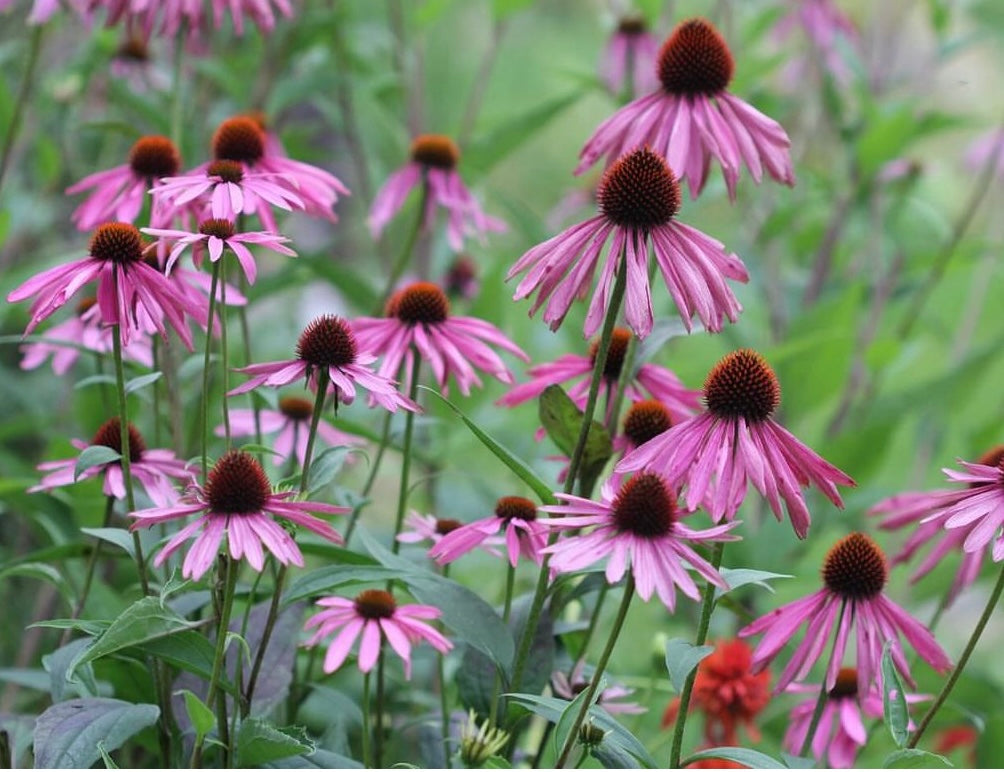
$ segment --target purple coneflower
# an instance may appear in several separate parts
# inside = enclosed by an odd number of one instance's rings
[[[413,604],[398,605],[390,592],[372,589],[363,591],[354,600],[334,596],[320,599],[317,604],[326,608],[306,620],[306,629],[318,628],[305,645],[314,647],[323,637],[339,632],[328,646],[323,665],[324,673],[332,673],[343,664],[357,638],[361,636],[358,658],[360,672],[369,673],[376,664],[384,639],[403,660],[406,680],[411,676],[411,644],[425,641],[442,654],[452,650],[452,643],[424,620],[435,620],[441,616],[441,611],[433,606]]]
[[[423,228],[431,230],[437,206],[442,206],[447,212],[447,236],[450,247],[455,251],[462,250],[464,236],[475,236],[484,243],[487,232],[505,232],[505,223],[484,213],[461,179],[456,169],[460,156],[459,147],[447,136],[426,134],[418,136],[412,143],[409,162],[390,176],[373,201],[368,222],[374,238],[379,239],[385,227],[401,208],[411,191],[419,185],[423,186]]]
[[[765,497],[778,520],[782,519],[781,499],[785,504],[793,527],[799,538],[806,538],[811,518],[800,488],[813,483],[838,507],[844,506],[835,485],[855,485],[852,479],[809,449],[770,417],[780,403],[780,386],[772,369],[757,352],[743,348],[725,356],[710,372],[704,384],[706,412],[677,424],[626,456],[615,468],[621,473],[643,469],[659,471],[673,487],[686,486],[685,498],[690,511],[703,504],[716,522],[733,517],[744,499],[749,482]]]
[[[313,320],[302,332],[296,347],[297,359],[255,364],[237,370],[253,376],[249,381],[228,393],[231,396],[247,392],[259,386],[279,387],[305,378],[309,387],[316,391],[319,372],[324,371],[328,377],[328,393],[336,394],[336,403],[350,404],[354,401],[357,387],[369,391],[372,401],[393,412],[400,408],[413,411],[418,410],[418,406],[398,391],[394,381],[367,367],[377,359],[367,346],[361,344],[346,320],[332,315],[324,315]]]
[[[946,672],[952,664],[927,628],[886,597],[883,590],[887,580],[887,566],[883,552],[868,535],[855,532],[838,541],[826,556],[822,569],[823,589],[766,614],[739,631],[741,638],[765,633],[753,654],[754,670],[767,666],[793,638],[801,626],[806,623],[806,634],[779,678],[774,690],[778,693],[793,681],[806,678],[815,662],[819,659],[839,619],[832,652],[826,668],[825,689],[834,688],[852,629],[856,632],[856,649],[859,689],[866,691],[877,678],[884,644],[891,643],[892,662],[910,684],[914,684],[900,638],[904,637],[922,659],[939,672]]]
[[[404,530],[396,537],[398,542],[413,544],[428,541],[435,545],[445,536],[465,525],[458,520],[450,518],[438,518],[433,515],[425,515],[412,511],[405,517],[405,525],[408,530]],[[489,536],[479,546],[480,548],[496,557],[501,557],[501,553],[493,547],[505,544],[505,539],[500,536]]]
[[[128,429],[130,473],[143,487],[150,499],[158,506],[168,506],[177,500],[178,496],[175,490],[173,480],[188,482],[194,480],[194,476],[187,463],[177,458],[172,451],[161,449],[148,449],[140,432],[130,423]],[[104,474],[103,493],[120,500],[126,499],[126,490],[120,461],[114,461],[88,467],[78,473],[76,467],[78,458],[41,463],[38,470],[49,472],[38,484],[28,489],[29,493],[47,491]],[[90,443],[77,439],[71,440],[72,445],[81,451],[90,445],[108,447],[121,455],[122,449],[121,422],[119,418],[111,418],[100,426]]]
[[[98,279],[97,298],[102,320],[106,324],[119,324],[124,346],[137,334],[147,334],[142,325],[148,319],[166,339],[165,320],[173,327],[188,348],[192,349],[192,337],[185,320],[185,314],[192,316],[199,324],[206,324],[207,309],[186,296],[155,268],[144,262],[144,248],[139,230],[127,223],[108,223],[98,227],[91,240],[87,258],[49,269],[33,277],[8,294],[7,302],[18,302],[36,295],[30,309],[31,319],[26,329],[26,334],[63,305],[86,284],[93,280]]]
[[[474,369],[481,370],[507,384],[513,381],[512,374],[491,346],[495,346],[525,361],[530,358],[492,324],[477,318],[450,315],[450,304],[444,292],[435,284],[428,282],[416,282],[395,293],[387,303],[384,318],[361,317],[352,321],[352,327],[360,346],[384,357],[378,373],[391,378],[397,377],[402,365],[405,365],[404,386],[409,389],[415,353],[432,368],[436,381],[443,393],[447,393],[447,381],[452,373],[462,394],[469,395],[472,384],[479,387],[483,384]]]
[[[316,512],[332,515],[351,513],[351,508],[307,501],[294,501],[294,491],[273,492],[270,481],[258,461],[250,454],[235,450],[228,452],[218,460],[210,471],[205,486],[192,483],[176,505],[137,510],[129,515],[137,520],[130,526],[132,530],[197,514],[201,516],[175,534],[156,557],[153,565],[160,566],[186,541],[198,533],[183,562],[182,576],[198,580],[212,567],[225,535],[229,553],[235,561],[245,556],[256,572],[264,568],[264,547],[282,564],[304,565],[303,557],[294,540],[274,517],[293,522],[336,544],[342,543],[341,536],[327,523],[310,514]]]
[[[793,0],[791,10],[775,24],[772,35],[780,41],[788,37],[796,26],[802,27],[826,69],[839,83],[848,83],[852,72],[843,56],[838,41],[842,38],[851,46],[858,46],[858,33],[854,24],[832,0]],[[811,58],[792,61],[787,70],[787,79],[793,84],[804,85],[804,77],[812,62]]]
[[[659,46],[656,39],[649,29],[644,16],[638,14],[621,18],[604,51],[600,69],[600,77],[612,94],[619,95],[625,88],[630,87],[630,95],[646,94],[658,87],[659,82],[655,72],[655,64]]]
[[[657,65],[661,89],[628,104],[602,123],[582,149],[576,174],[583,172],[605,155],[609,162],[646,144],[662,154],[681,179],[686,179],[693,199],[697,196],[705,184],[712,156],[721,165],[729,196],[733,201],[742,163],[746,166],[756,182],[760,182],[764,169],[777,181],[793,185],[794,176],[788,151],[790,140],[781,126],[726,90],[733,74],[734,62],[726,43],[711,23],[703,19],[690,19],[679,24],[662,47]]]
[[[553,672],[550,681],[553,692],[555,696],[565,700],[572,701],[589,686],[591,676],[586,675],[584,662],[580,660],[574,666],[569,675],[560,669]],[[634,693],[634,689],[628,688],[618,684],[613,684],[602,690],[596,700],[596,704],[603,708],[608,714],[634,715],[648,712],[646,708],[635,702],[627,702],[623,700]]]
[[[696,314],[710,332],[720,331],[725,317],[734,322],[743,308],[726,282],[726,278],[746,282],[749,277],[741,260],[711,237],[674,219],[681,204],[679,183],[661,155],[646,148],[634,150],[617,161],[605,172],[597,193],[600,214],[570,228],[525,253],[507,273],[507,280],[527,270],[514,295],[516,301],[537,293],[530,315],[547,302],[543,319],[553,330],[559,328],[573,301],[588,295],[602,250],[608,239],[612,241],[585,319],[584,336],[592,337],[603,323],[617,270],[626,270],[625,321],[640,339],[646,337],[654,326],[649,280],[649,243],[651,239],[655,259],[686,328],[691,330],[691,318]]]
[[[537,507],[530,499],[517,496],[506,496],[497,500],[493,515],[459,526],[443,536],[429,551],[429,555],[440,565],[446,565],[479,546],[496,543],[495,537],[503,528],[509,563],[515,568],[521,554],[539,565],[542,561],[542,552],[547,543],[547,525],[537,519]]]
[[[562,516],[546,520],[547,527],[562,530],[596,527],[590,533],[563,539],[543,550],[553,555],[550,566],[559,572],[578,571],[607,557],[606,578],[610,584],[619,581],[630,567],[640,597],[647,601],[654,591],[671,613],[675,610],[677,587],[691,599],[700,600],[700,591],[686,570],[687,564],[713,584],[724,589],[728,586],[718,572],[691,547],[709,542],[732,541],[739,538],[728,533],[737,523],[714,526],[705,530],[693,530],[680,521],[675,497],[669,484],[659,475],[644,471],[633,476],[614,491],[615,478],[608,479],[601,488],[601,500],[597,502],[570,494],[556,493],[562,504],[541,507],[542,511]]]

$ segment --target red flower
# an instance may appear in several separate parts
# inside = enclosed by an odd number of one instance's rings
[[[956,725],[943,730],[936,735],[936,742],[935,751],[940,754],[947,755],[953,751],[962,748],[968,749],[965,757],[968,763],[975,766],[976,762],[976,745],[979,739],[979,733],[974,727],[966,725]]]

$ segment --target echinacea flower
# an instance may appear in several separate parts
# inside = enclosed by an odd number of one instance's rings
[[[452,374],[462,394],[468,396],[472,385],[480,387],[482,383],[475,370],[480,370],[507,384],[513,381],[512,375],[492,346],[500,348],[525,361],[530,358],[490,322],[476,318],[450,315],[450,304],[444,292],[436,285],[429,282],[416,282],[395,293],[388,302],[384,318],[362,317],[352,321],[352,328],[360,346],[383,357],[378,373],[386,377],[396,378],[404,363],[404,387],[409,390],[415,355],[431,367],[437,383],[444,394],[448,391],[447,381]]]
[[[497,400],[496,404],[512,407],[538,397],[548,386],[576,380],[567,390],[567,394],[580,409],[584,410],[599,342],[590,345],[588,356],[576,354],[564,354],[555,361],[532,366],[527,370],[530,380],[515,387]],[[678,421],[689,417],[699,410],[700,391],[688,389],[672,371],[651,363],[644,363],[627,379],[624,398],[632,402],[648,398],[657,400],[665,405],[673,419]],[[632,338],[630,331],[624,328],[615,328],[612,334],[598,397],[607,407],[606,421],[617,400],[617,388],[629,344]]]
[[[798,25],[802,28],[826,70],[840,83],[845,83],[850,79],[851,71],[842,53],[841,39],[845,42],[845,48],[858,46],[858,33],[854,24],[832,0],[792,0],[790,11],[775,23],[772,34],[779,41],[785,39]],[[792,62],[787,69],[788,80],[795,84],[804,86],[805,76],[812,59],[806,58]]]
[[[109,223],[99,226],[92,237],[87,258],[49,269],[33,277],[8,294],[7,302],[17,302],[36,296],[30,308],[31,318],[26,329],[26,335],[64,304],[85,285],[98,279],[97,297],[102,321],[106,324],[119,324],[123,345],[128,345],[136,334],[146,334],[142,323],[149,320],[166,339],[165,320],[173,327],[184,344],[192,350],[192,337],[185,320],[186,313],[202,325],[206,322],[206,309],[184,295],[162,274],[144,261],[142,237],[135,227],[126,223]]]
[[[562,530],[596,528],[586,534],[561,539],[543,551],[552,554],[551,567],[560,572],[578,571],[608,557],[605,574],[608,583],[617,583],[630,569],[640,598],[647,601],[654,591],[671,613],[675,610],[676,588],[694,600],[700,600],[700,590],[685,568],[690,567],[716,586],[726,590],[728,585],[715,568],[697,553],[693,547],[711,542],[732,541],[738,538],[728,533],[736,524],[730,523],[703,530],[694,530],[683,524],[679,518],[674,494],[667,482],[657,474],[644,472],[633,475],[615,491],[612,477],[602,485],[600,502],[564,493],[554,493],[563,504],[540,507],[543,511],[562,516],[546,520],[547,527]]]
[[[624,454],[630,452],[671,428],[674,422],[670,411],[662,401],[651,399],[637,401],[630,405],[625,414],[620,433],[613,440],[614,449]]]
[[[184,28],[190,38],[208,31],[208,18],[202,1],[182,0],[160,0],[153,2],[146,0],[90,0],[89,10],[106,9],[106,26],[112,26],[124,20],[126,24],[141,29],[147,37],[155,33],[166,39],[174,38]],[[275,24],[275,10],[288,18],[292,16],[292,8],[288,0],[210,0],[213,22],[216,28],[220,27],[225,16],[229,13],[233,23],[235,33],[239,36],[243,35],[245,14],[251,18],[261,33],[271,32]]]
[[[496,535],[503,530],[510,565],[515,567],[521,555],[539,565],[543,560],[542,552],[547,543],[547,526],[537,519],[537,507],[531,500],[517,496],[506,496],[497,500],[494,511],[491,516],[467,523],[451,530],[433,545],[428,554],[440,565],[445,565],[480,546],[496,543]]]
[[[609,39],[603,54],[600,69],[600,77],[613,95],[620,95],[626,88],[632,97],[639,94],[646,94],[657,88],[659,84],[655,71],[656,56],[659,48],[657,40],[651,32],[643,15],[623,16],[619,21],[617,27]]]
[[[747,282],[748,276],[743,262],[712,237],[675,220],[681,201],[679,183],[664,158],[646,147],[625,154],[605,172],[597,192],[600,214],[572,227],[526,252],[507,273],[506,280],[528,270],[515,291],[515,301],[538,293],[529,315],[546,303],[543,319],[553,331],[561,325],[574,300],[587,297],[606,242],[611,241],[608,253],[600,271],[599,283],[590,300],[584,327],[586,338],[596,333],[606,314],[616,273],[626,270],[625,320],[639,338],[647,337],[654,323],[649,280],[649,241],[657,264],[687,330],[691,330],[691,318],[696,315],[710,332],[721,331],[724,317],[735,322],[742,308],[725,279]]]
[[[817,660],[821,657],[839,618],[840,622],[826,669],[825,689],[834,688],[851,632],[855,631],[858,687],[864,693],[877,678],[884,644],[890,644],[893,663],[910,685],[914,683],[900,638],[904,637],[918,655],[939,672],[946,672],[952,663],[926,627],[889,599],[883,592],[887,579],[887,567],[884,553],[867,535],[855,532],[838,541],[826,556],[822,570],[823,588],[812,594],[781,607],[757,619],[738,632],[741,637],[764,634],[753,655],[753,668],[759,669],[767,665],[794,638],[802,624],[806,625],[805,635],[778,679],[775,691],[780,692],[794,680],[804,680]]]
[[[188,464],[175,456],[174,452],[164,449],[148,449],[140,432],[130,423],[128,429],[130,473],[157,506],[167,506],[176,501],[175,481],[188,482],[195,478]],[[119,500],[127,498],[121,463],[117,460],[91,466],[77,472],[78,458],[39,463],[38,469],[49,473],[36,485],[28,489],[29,493],[48,491],[103,474],[103,494]],[[100,426],[90,443],[77,439],[71,440],[72,445],[81,451],[90,446],[105,446],[120,454],[123,450],[120,418],[111,418]]]
[[[231,409],[229,413],[230,433],[232,437],[256,436],[258,429],[264,435],[278,433],[272,446],[278,462],[285,462],[292,454],[302,466],[305,460],[314,405],[312,400],[293,396],[285,396],[278,400],[278,410],[262,409],[258,410],[258,423],[256,427],[255,411],[250,409]],[[363,441],[358,437],[341,431],[321,417],[317,425],[317,438],[331,447],[348,446],[358,446]],[[223,436],[227,433],[221,424],[214,429],[215,436]]]
[[[553,672],[550,681],[552,690],[555,696],[565,700],[571,701],[588,687],[593,673],[587,673],[584,662],[580,660],[573,667],[571,673],[566,674],[564,670],[559,669]],[[635,702],[625,702],[624,698],[629,697],[636,690],[613,683],[602,690],[596,699],[596,704],[603,708],[609,714],[635,715],[647,712],[646,708]]]
[[[143,233],[174,242],[165,267],[165,272],[170,273],[174,264],[182,252],[192,244],[197,251],[204,245],[212,263],[218,262],[227,247],[232,251],[239,263],[249,284],[254,284],[257,276],[257,268],[254,257],[248,248],[248,244],[263,246],[279,254],[295,257],[296,253],[285,245],[290,239],[274,233],[256,231],[236,233],[233,220],[210,218],[201,222],[197,233],[171,229],[147,228],[141,229]]]
[[[507,229],[504,222],[485,214],[463,182],[456,169],[461,154],[454,141],[445,135],[419,135],[412,143],[409,162],[392,174],[374,198],[368,221],[374,239],[379,239],[385,227],[402,207],[412,190],[420,186],[423,190],[422,207],[422,225],[427,230],[432,228],[437,206],[444,207],[447,217],[447,239],[452,250],[460,252],[465,236],[475,236],[483,243],[488,232],[503,232]]]
[[[974,171],[979,171],[991,165],[993,174],[999,178],[1004,177],[1004,127],[1000,127],[982,135],[970,145],[966,153],[965,160],[967,168]]]
[[[734,200],[741,165],[745,164],[755,182],[759,183],[765,170],[777,181],[793,186],[794,178],[789,152],[790,140],[781,125],[726,90],[734,72],[734,61],[725,41],[709,21],[698,18],[680,22],[660,50],[657,66],[660,88],[620,109],[600,125],[582,149],[576,174],[583,172],[605,155],[610,162],[642,146],[648,146],[665,157],[680,179],[686,179],[692,198],[696,198],[706,181],[712,157],[720,163],[730,199]]]
[[[71,195],[91,189],[91,195],[72,213],[71,218],[79,230],[90,230],[105,222],[118,221],[132,223],[141,211],[147,191],[156,180],[177,174],[180,164],[180,157],[177,148],[171,140],[163,136],[154,135],[141,137],[131,148],[127,164],[87,176],[67,189],[66,193]],[[150,221],[155,225],[165,225],[170,218],[162,203],[154,200]]]
[[[442,612],[433,606],[413,604],[398,605],[392,594],[385,590],[364,590],[354,600],[333,596],[320,599],[317,604],[325,608],[306,621],[305,629],[318,628],[305,645],[314,647],[323,637],[339,632],[328,646],[323,665],[324,673],[333,673],[343,664],[357,638],[361,636],[358,658],[360,672],[369,673],[376,663],[385,639],[403,661],[406,680],[411,678],[411,645],[425,641],[442,654],[452,650],[452,643],[424,620],[438,619]]]
[[[704,387],[707,412],[679,423],[626,456],[615,468],[621,473],[643,469],[659,471],[673,487],[686,486],[685,499],[690,511],[704,505],[716,522],[733,517],[744,499],[749,482],[765,497],[778,520],[782,519],[781,500],[785,505],[797,537],[806,538],[811,518],[800,488],[813,483],[838,507],[844,506],[835,485],[855,485],[852,479],[809,449],[770,417],[780,404],[780,386],[772,369],[756,351],[743,348],[725,356],[708,374]]]
[[[480,287],[477,266],[471,256],[466,254],[460,254],[453,260],[443,278],[442,285],[449,298],[462,298],[466,300],[471,300],[477,297]]]
[[[316,392],[319,372],[326,372],[328,379],[328,393],[335,394],[336,403],[352,404],[358,387],[370,392],[372,400],[393,413],[400,407],[412,411],[418,410],[418,406],[398,391],[394,381],[370,369],[369,365],[377,359],[366,346],[361,345],[346,320],[332,315],[324,315],[312,321],[302,332],[296,347],[297,359],[255,364],[237,370],[253,376],[250,380],[230,392],[231,396],[247,392],[259,386],[280,387],[301,379],[306,379],[308,386]]]
[[[399,533],[396,538],[398,542],[413,544],[428,541],[434,546],[446,536],[464,525],[461,521],[451,518],[438,518],[431,514],[425,515],[412,511],[405,518],[406,529]],[[506,543],[502,536],[490,536],[477,546],[496,557],[501,557],[501,553],[495,547]]]
[[[153,565],[160,567],[184,542],[195,536],[195,540],[185,557],[182,568],[183,577],[198,580],[212,567],[225,536],[230,556],[235,560],[245,557],[253,569],[260,572],[264,567],[264,548],[283,564],[304,565],[303,557],[294,539],[275,518],[286,520],[301,526],[336,544],[343,542],[341,537],[328,523],[310,514],[316,512],[330,515],[350,513],[351,508],[309,501],[296,501],[294,491],[273,492],[270,481],[258,461],[249,453],[233,450],[224,455],[212,466],[204,486],[192,483],[175,505],[143,509],[128,514],[135,519],[130,530],[196,515],[200,516],[175,533],[156,557]]]

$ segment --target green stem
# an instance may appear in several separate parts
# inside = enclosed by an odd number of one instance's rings
[[[1004,565],[1002,565],[1001,572],[978,622],[963,651],[956,666],[934,701],[921,721],[917,729],[910,739],[906,747],[911,749],[915,748],[935,716],[950,694],[968,662],[984,630],[1004,591]]]
[[[635,585],[633,574],[629,572],[620,606],[606,645],[596,666],[596,670],[590,683],[578,714],[564,741],[563,747],[555,764],[555,768],[563,768],[567,762],[570,754],[578,739],[578,733],[590,709],[601,679],[626,618],[627,612],[634,594]]]
[[[0,191],[12,158],[14,145],[22,124],[25,110],[29,99],[34,81],[34,76],[41,48],[44,25],[34,25],[30,39],[26,66],[14,107],[13,113],[4,140],[3,147],[0,151]]]
[[[225,446],[228,452],[231,448],[231,430],[228,406],[229,358],[226,313],[226,276],[225,253],[218,262],[220,266],[220,301],[219,305],[221,348],[222,385],[222,409],[225,434]]]
[[[508,625],[510,618],[515,575],[515,567],[507,559],[506,564],[506,582],[503,611],[503,622]],[[493,686],[489,720],[492,726],[497,726],[496,722],[502,686],[502,670],[496,666]]]
[[[605,582],[600,589],[592,611],[591,617],[577,659],[579,661],[585,660],[590,642],[598,623],[603,605],[607,596],[610,585]],[[573,663],[572,668],[569,672],[569,676],[574,671],[575,663]]]
[[[363,763],[365,768],[373,768],[373,762],[371,750],[371,727],[370,704],[370,673],[368,672],[363,674],[362,716],[363,723],[361,735]]]
[[[385,656],[382,633],[381,634],[377,668],[376,707],[376,714],[374,740],[374,763],[376,768],[383,768],[383,720],[384,698],[384,676]]]
[[[308,488],[309,474],[318,427],[327,395],[327,389],[330,377],[326,368],[320,368],[317,373],[317,389],[305,453],[300,483],[300,495],[305,494]]]
[[[400,549],[400,543],[397,539],[403,524],[407,501],[411,461],[411,448],[413,438],[415,411],[408,411],[406,418],[405,431],[403,443],[401,476],[398,501],[394,531],[392,537],[392,553],[397,554]],[[422,358],[417,351],[413,351],[414,358],[409,389],[409,397],[412,402],[416,401],[419,375]]]
[[[800,757],[805,757],[810,752],[814,736],[817,730],[829,695],[828,695],[825,682],[820,685],[820,689],[807,732],[799,752]],[[842,602],[835,628],[839,632],[846,609],[846,601]],[[836,646],[836,638],[834,641],[834,650]]]
[[[422,192],[418,208],[417,216],[400,253],[392,268],[378,307],[374,311],[374,315],[382,314],[385,306],[392,294],[395,287],[409,265],[417,238],[421,230],[428,198],[428,183],[423,180]]]
[[[213,265],[209,302],[205,352],[204,356],[201,407],[202,436],[201,441],[201,460],[203,484],[205,484],[208,476],[208,457],[209,417],[208,404],[209,398],[210,364],[217,291],[220,273],[220,262],[216,261]]]
[[[445,677],[445,655],[437,650],[437,658],[440,704],[442,741],[444,756],[444,764],[447,769],[452,768],[450,748],[450,737],[449,733],[450,721],[449,705],[447,695],[447,685]],[[446,563],[442,568],[442,577],[448,578],[450,565]]]
[[[390,438],[390,429],[393,413],[388,410],[385,415],[380,442],[376,457],[371,466],[369,474],[361,494],[363,501],[367,498],[373,486]],[[347,549],[359,518],[364,504],[359,504],[351,514],[344,537],[344,545]]]
[[[681,693],[679,709],[675,726],[670,756],[669,768],[679,768],[683,738],[691,696],[697,672],[696,666],[688,675]],[[698,629],[695,640],[695,646],[702,646],[706,643],[711,618],[715,603],[715,594],[716,586],[709,580],[705,586],[704,595]],[[724,542],[715,542],[712,552],[710,563],[716,571],[721,566],[724,550]]]

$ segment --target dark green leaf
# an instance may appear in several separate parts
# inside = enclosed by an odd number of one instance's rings
[[[881,663],[883,694],[883,708],[884,720],[897,747],[903,748],[909,736],[909,718],[908,709],[902,682],[892,660],[891,649],[892,642],[890,641],[884,645]]]
[[[883,768],[890,769],[904,768],[909,769],[941,769],[954,768],[953,764],[943,756],[918,749],[901,749],[887,756],[883,763]]]
[[[148,385],[154,383],[162,377],[162,372],[155,372],[133,378],[126,382],[124,387],[127,394],[140,390]]]
[[[36,768],[90,768],[101,756],[98,743],[108,752],[114,751],[133,735],[156,722],[160,713],[158,706],[146,704],[134,704],[115,699],[99,698],[79,698],[55,704],[44,711],[36,721],[33,747]]]
[[[166,637],[153,639],[131,648],[138,652],[159,658],[171,665],[207,681],[211,676],[215,650],[213,644],[200,632],[192,630],[184,630]],[[235,688],[229,679],[223,679],[222,688],[232,694]]]
[[[745,568],[739,569],[731,569],[722,567],[718,570],[729,586],[726,590],[715,588],[715,600],[719,599],[724,595],[746,585],[755,584],[772,592],[774,591],[767,580],[782,578],[793,578],[792,575],[775,573],[771,572]]]
[[[118,769],[119,767],[110,756],[107,751],[103,742],[98,742],[97,747],[106,769]]]
[[[196,743],[200,743],[205,736],[216,726],[216,719],[215,714],[199,697],[189,690],[184,689],[174,693],[183,696],[186,710],[189,720],[196,732]]]
[[[73,480],[76,481],[84,471],[92,467],[99,466],[119,460],[122,457],[120,453],[109,447],[102,445],[92,445],[82,450],[75,463]]]
[[[665,660],[670,679],[677,693],[681,693],[688,676],[700,662],[714,651],[714,647],[709,645],[696,646],[682,639],[674,638],[666,642]]]
[[[312,460],[309,478],[308,496],[315,494],[333,482],[336,476],[344,465],[346,460],[353,449],[348,447],[332,447],[325,449]]]
[[[553,749],[556,757],[561,753],[573,725],[584,706],[589,691],[586,687],[572,701],[567,703],[557,721],[552,735]],[[593,705],[605,687],[605,679],[602,678],[593,696]],[[578,742],[578,738],[572,738],[573,745]]]
[[[553,384],[544,389],[539,401],[539,414],[541,422],[548,434],[565,456],[571,457],[577,444],[583,421],[583,413],[559,385]],[[591,424],[582,453],[579,476],[582,490],[591,490],[613,452],[612,442],[608,431],[595,419]]]
[[[343,586],[361,583],[388,581],[399,577],[401,572],[397,569],[381,566],[353,566],[335,565],[314,570],[299,577],[290,584],[288,589],[283,595],[283,603],[289,603],[329,593]]]
[[[258,718],[249,718],[241,724],[237,738],[237,749],[238,767],[254,767],[289,756],[313,753],[315,749],[313,742],[307,737],[303,729],[298,727],[278,728]]]
[[[692,755],[681,764],[682,768],[688,766],[690,762],[705,759],[734,761],[752,769],[782,769],[786,768],[784,763],[765,754],[751,749],[736,747],[718,747],[701,751]]]
[[[50,675],[51,681],[50,690],[53,702],[59,702],[64,699],[69,689],[73,688],[68,679],[68,670],[76,657],[91,644],[92,638],[86,637],[74,640],[49,654],[42,657],[42,665]],[[97,686],[91,668],[85,667],[79,670],[77,674],[79,683],[83,688],[73,690],[79,692],[77,696],[98,696]]]

